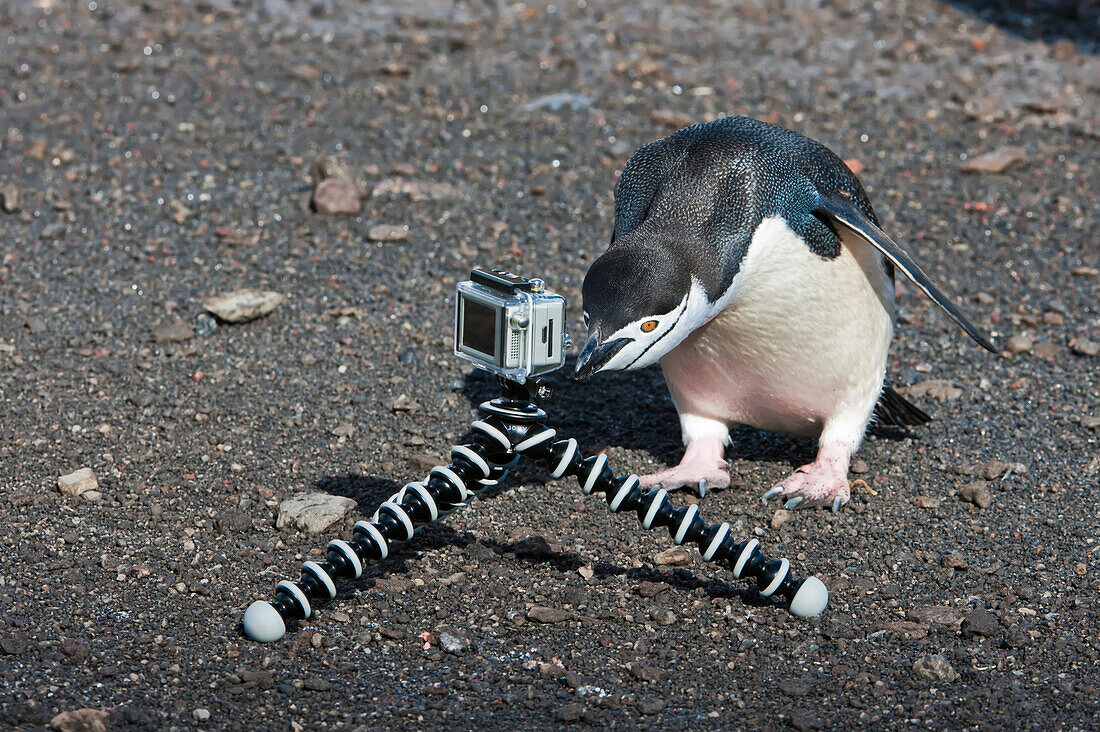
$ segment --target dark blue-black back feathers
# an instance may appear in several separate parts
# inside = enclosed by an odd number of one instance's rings
[[[894,265],[901,269],[978,343],[991,351],[996,349],[935,285],[908,253],[882,232],[873,208],[858,179],[837,155],[816,141],[782,128],[745,117],[730,117],[686,128],[642,147],[628,160],[616,187],[615,226],[609,253],[619,248],[641,249],[670,248],[675,256],[670,258],[688,268],[692,277],[702,283],[712,303],[730,287],[756,230],[765,218],[779,215],[816,255],[829,260],[841,255],[841,230],[855,233],[882,252],[884,270],[892,277]]]

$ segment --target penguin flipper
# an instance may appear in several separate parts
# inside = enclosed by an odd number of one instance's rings
[[[812,213],[828,225],[839,225],[863,238],[877,249],[900,270],[965,331],[973,340],[988,351],[995,353],[1000,352],[991,342],[951,301],[932,281],[911,256],[876,225],[852,203],[838,196],[822,196],[820,205]]]
[[[882,426],[903,427],[918,426],[927,423],[932,420],[931,416],[915,405],[910,402],[890,386],[885,386],[874,409],[873,416],[874,422]]]

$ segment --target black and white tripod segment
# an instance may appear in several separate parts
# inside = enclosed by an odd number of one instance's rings
[[[358,521],[351,541],[335,540],[328,543],[325,562],[304,562],[300,581],[282,581],[276,585],[276,598],[273,602],[255,601],[245,612],[242,623],[246,634],[255,641],[271,642],[284,637],[288,621],[311,618],[313,602],[320,599],[333,599],[336,595],[335,579],[358,579],[366,562],[386,559],[395,545],[408,541],[424,525],[443,519],[455,510],[468,504],[471,498],[502,480],[520,456],[507,453],[507,448],[494,436],[496,429],[478,430],[479,422],[474,422],[475,435],[472,443],[452,447],[450,465],[434,467],[425,480],[408,484],[381,504],[370,521]]]
[[[514,449],[523,456],[535,458],[551,468],[551,476],[556,479],[570,474],[576,477],[584,493],[602,492],[612,512],[635,511],[644,529],[666,526],[675,544],[695,543],[705,561],[723,562],[731,568],[734,578],[755,578],[761,595],[765,597],[779,596],[785,598],[792,613],[800,617],[814,616],[823,612],[828,602],[828,590],[817,577],[798,579],[791,575],[788,559],[767,561],[761,550],[759,541],[754,538],[738,543],[731,536],[729,523],[706,525],[696,504],[674,509],[665,489],[641,490],[638,475],[616,477],[608,466],[605,454],[584,458],[579,454],[578,442],[572,438],[553,442],[557,430],[538,424],[529,426]]]
[[[664,489],[641,491],[637,476],[615,477],[604,454],[584,458],[575,439],[553,441],[557,431],[544,425],[547,413],[528,400],[499,398],[480,406],[487,418],[472,423],[473,442],[452,448],[450,465],[434,467],[424,481],[409,484],[381,504],[371,520],[356,522],[352,541],[333,540],[328,546],[325,562],[304,562],[300,581],[277,583],[275,602],[255,601],[246,611],[242,623],[247,636],[264,643],[284,637],[288,621],[310,618],[313,600],[335,598],[335,580],[360,578],[365,562],[386,559],[393,545],[410,540],[418,528],[440,519],[469,502],[470,498],[500,481],[521,456],[536,458],[551,467],[551,477],[576,476],[584,493],[603,492],[612,512],[636,511],[644,529],[666,525],[676,544],[697,543],[704,560],[726,562],[736,578],[755,577],[762,596],[784,596],[793,614],[803,618],[821,613],[827,605],[828,591],[818,578],[794,579],[787,559],[766,561],[756,539],[734,543],[728,523],[706,525],[695,504],[674,510]]]

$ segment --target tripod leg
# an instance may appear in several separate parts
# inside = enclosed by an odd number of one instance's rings
[[[581,455],[577,441],[572,438],[552,442],[556,431],[540,423],[511,427],[522,429],[514,448],[520,454],[540,461],[549,467],[553,478],[574,475],[585,493],[602,492],[612,512],[635,511],[644,529],[666,526],[675,543],[693,542],[697,545],[704,560],[726,563],[736,578],[755,578],[761,595],[765,597],[780,596],[785,598],[791,612],[800,617],[809,617],[823,613],[828,601],[828,590],[817,577],[797,579],[790,574],[790,562],[786,559],[767,561],[756,538],[738,543],[731,537],[729,523],[706,525],[695,504],[674,510],[665,489],[643,490],[636,475],[615,478],[604,454],[586,458]]]
[[[468,505],[470,499],[486,488],[499,482],[519,457],[512,450],[507,435],[485,422],[474,422],[474,442],[452,448],[450,465],[434,467],[425,480],[408,484],[380,505],[370,521],[358,521],[351,541],[335,540],[328,544],[324,561],[303,563],[301,578],[297,582],[283,581],[276,586],[276,599],[271,602],[256,600],[247,609],[242,620],[243,629],[250,638],[262,642],[271,642],[283,637],[289,621],[310,618],[315,601],[336,597],[336,579],[355,579],[361,576],[366,563],[387,558],[393,545],[409,541],[422,526],[441,520],[457,509]]]

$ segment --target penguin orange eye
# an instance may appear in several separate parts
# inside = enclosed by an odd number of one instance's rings
[[[650,320],[645,322],[640,326],[642,331],[645,333],[649,333],[656,329],[658,325],[658,320]]]

